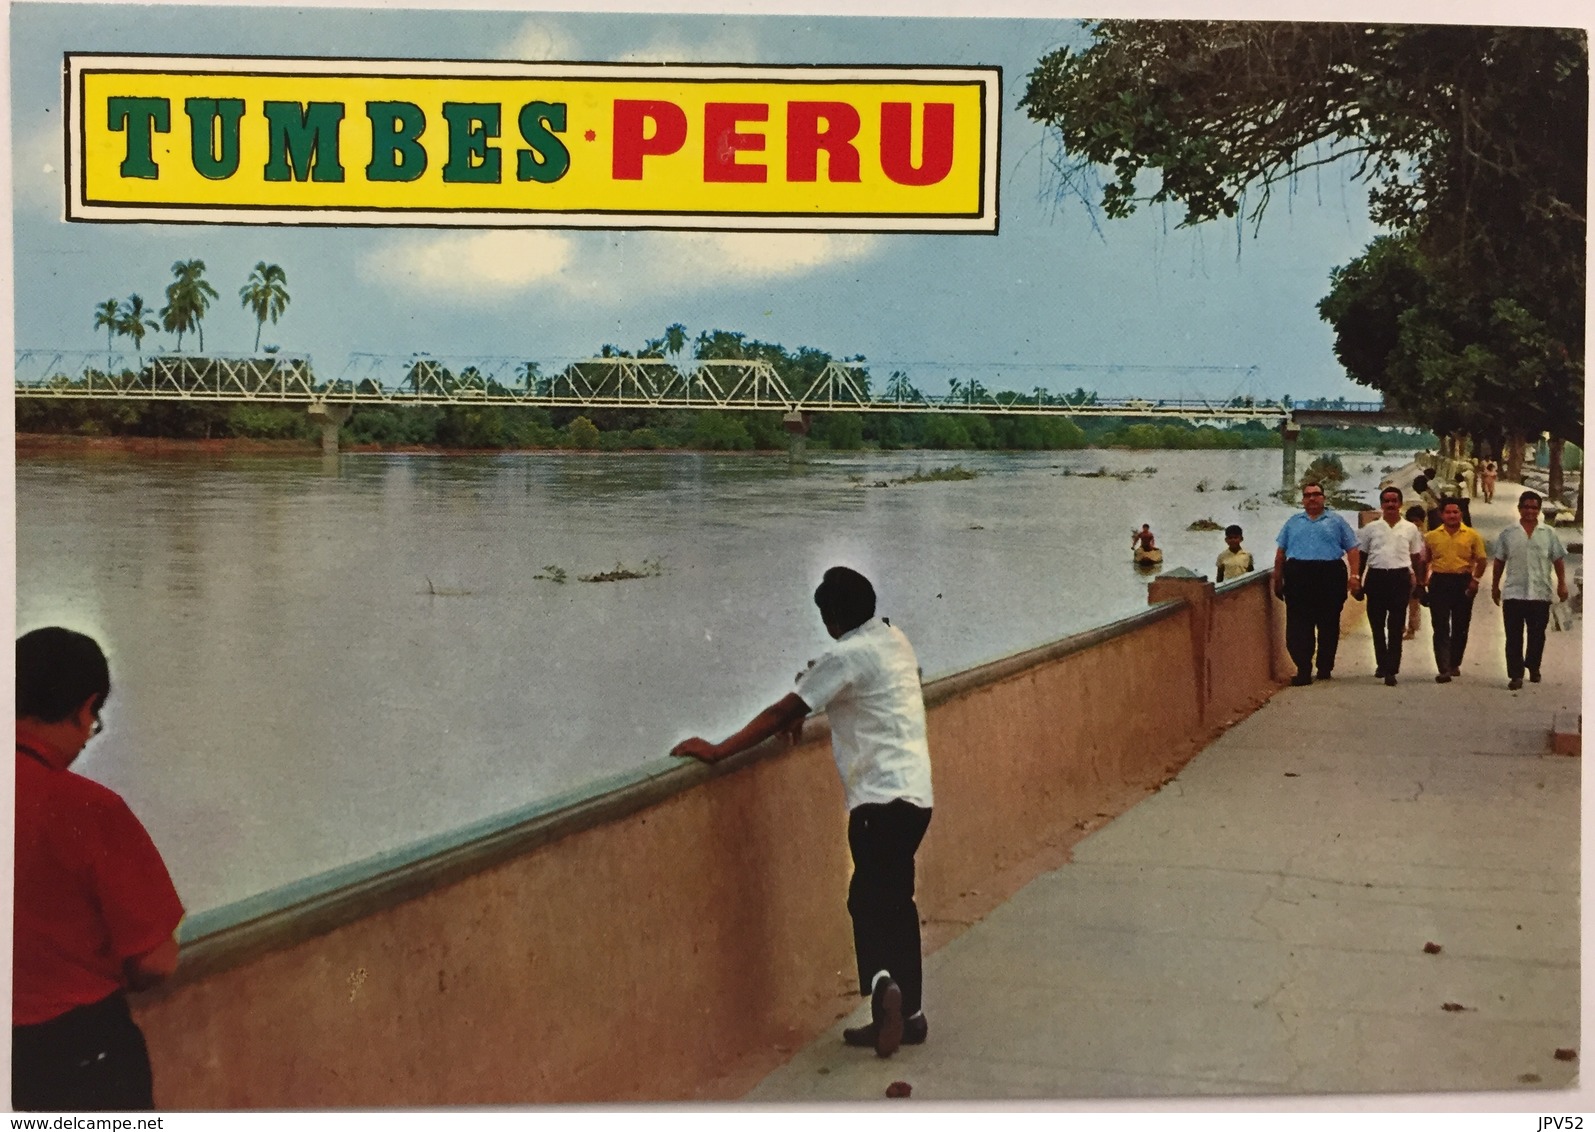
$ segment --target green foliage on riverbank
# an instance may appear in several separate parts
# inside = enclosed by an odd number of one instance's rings
[[[768,451],[784,450],[789,442],[780,411],[568,409],[486,405],[414,406],[359,406],[342,429],[344,444],[390,447],[420,446],[465,449],[512,449]],[[1085,418],[989,414],[911,413],[865,413],[840,411],[813,414],[807,441],[811,450],[847,451],[916,449],[1040,451],[1108,447],[1197,450],[1278,448],[1279,432],[1257,421],[1226,427],[1155,422],[1114,417]],[[242,438],[318,442],[321,427],[297,407],[250,403],[20,398],[14,403],[18,433],[206,439]],[[1303,429],[1301,447],[1404,452],[1433,446],[1432,434],[1372,428],[1326,429]]]

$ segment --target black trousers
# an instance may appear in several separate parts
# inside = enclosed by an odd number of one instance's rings
[[[1437,671],[1443,675],[1461,666],[1469,635],[1474,598],[1466,592],[1472,574],[1448,574],[1431,572],[1428,587],[1430,616],[1433,632],[1433,648]]]
[[[1538,672],[1541,664],[1550,612],[1550,602],[1515,599],[1505,599],[1502,605],[1506,635],[1505,654],[1509,679],[1521,679],[1525,671]],[[1527,651],[1523,650],[1525,627],[1527,631]]]
[[[1344,561],[1337,559],[1330,561],[1286,560],[1284,576],[1284,598],[1286,606],[1286,648],[1300,675],[1313,671],[1316,644],[1316,669],[1319,675],[1332,673],[1338,647],[1341,611],[1347,596],[1347,574]]]
[[[76,1008],[44,1023],[13,1027],[12,1108],[27,1111],[144,1111],[154,1109],[151,1068],[143,1035],[131,1016],[125,997],[120,991],[94,1004]]]
[[[1376,667],[1384,675],[1394,675],[1399,672],[1402,658],[1402,644],[1411,589],[1411,572],[1406,569],[1369,569],[1364,576],[1363,586],[1369,623],[1372,630]]]
[[[854,868],[847,904],[852,919],[860,992],[867,997],[874,974],[884,969],[900,987],[905,1017],[921,1010],[923,981],[919,914],[914,898],[915,854],[929,824],[932,811],[899,799],[887,804],[862,804],[850,812],[848,837]]]

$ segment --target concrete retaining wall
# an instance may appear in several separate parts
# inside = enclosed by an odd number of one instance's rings
[[[849,868],[843,803],[822,721],[812,721],[795,749],[769,744],[712,767],[663,762],[586,793],[196,918],[185,929],[183,964],[175,981],[135,1004],[154,1060],[158,1104],[169,1110],[685,1100],[733,1097],[856,1004],[845,890]],[[1167,779],[1214,733],[1270,696],[1283,663],[1279,611],[1262,572],[1215,589],[1199,580],[1154,582],[1152,608],[1132,618],[926,685],[938,807],[920,858],[920,912],[929,921],[967,920],[993,906],[994,882],[1046,849],[1066,846]]]

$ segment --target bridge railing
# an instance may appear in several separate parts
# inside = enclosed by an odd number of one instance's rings
[[[1055,394],[1036,386],[1025,392],[990,388],[977,379],[951,379],[946,393],[927,394],[898,372],[877,393],[864,364],[832,361],[805,383],[792,384],[764,359],[694,359],[682,362],[664,358],[602,357],[575,360],[546,375],[537,362],[516,358],[442,359],[420,354],[402,358],[355,354],[335,381],[318,381],[309,355],[142,354],[18,350],[14,389],[18,397],[148,399],[198,401],[404,405],[482,404],[543,407],[666,409],[971,413],[1279,421],[1291,412],[1285,404],[1246,397],[1224,399],[1107,397],[1090,394]]]

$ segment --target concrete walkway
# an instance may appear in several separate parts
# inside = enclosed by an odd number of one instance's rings
[[[889,1083],[908,1082],[914,1100],[934,1102],[1055,1099],[1516,1091],[1517,1096],[1452,1098],[1458,1106],[1557,1111],[1590,1107],[1561,1091],[1576,1087],[1579,1062],[1555,1056],[1580,1046],[1579,888],[1580,758],[1548,754],[1553,715],[1581,710],[1581,630],[1549,633],[1543,684],[1506,690],[1500,616],[1489,600],[1487,576],[1460,680],[1436,686],[1427,622],[1406,653],[1398,688],[1375,681],[1366,620],[1344,638],[1334,681],[1287,689],[1196,757],[1172,783],[1075,847],[1072,863],[1044,874],[926,961],[928,1043],[885,1060],[841,1044],[839,1030],[868,1016],[862,1007],[755,1087],[747,1102],[830,1105],[883,1100]],[[1503,483],[1492,508],[1475,507],[1475,523],[1492,539],[1512,516],[1516,489]]]

